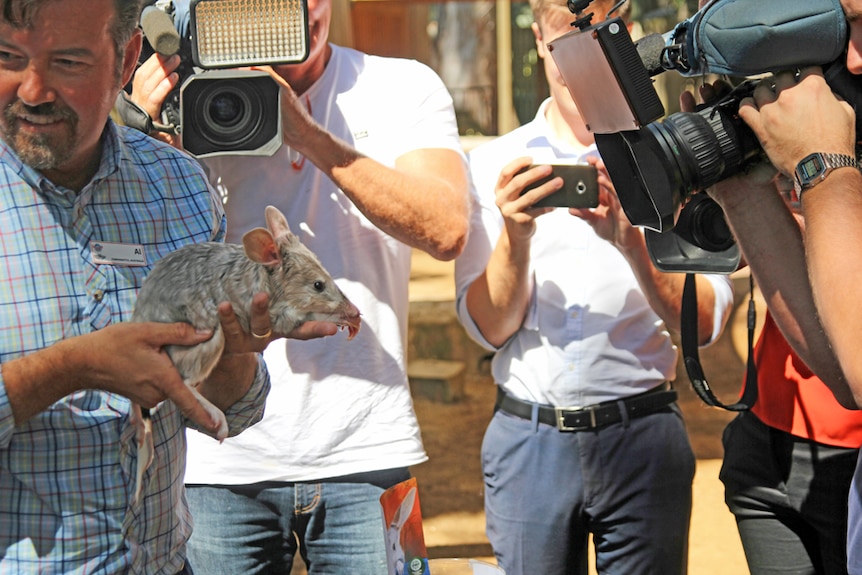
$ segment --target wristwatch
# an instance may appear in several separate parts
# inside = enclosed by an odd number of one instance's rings
[[[812,153],[804,158],[797,164],[794,175],[794,186],[797,194],[814,186],[824,180],[831,171],[837,168],[848,167],[858,168],[857,159],[846,154],[824,153]]]

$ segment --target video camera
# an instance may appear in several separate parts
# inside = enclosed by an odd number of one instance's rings
[[[226,69],[259,65],[296,64],[309,57],[307,0],[151,0],[145,3],[140,20],[146,43],[140,60],[146,60],[155,52],[168,56],[179,53],[181,57],[178,88],[171,92],[163,105],[160,121],[155,121],[130,101],[124,92],[119,95],[117,109],[126,124],[148,133],[153,129],[182,135],[184,149],[197,157],[225,154],[272,155],[282,144],[279,86],[267,73],[261,71]]]
[[[729,273],[738,267],[739,251],[718,205],[701,191],[765,158],[756,136],[738,116],[739,102],[754,91],[752,76],[813,65],[825,65],[824,72],[831,88],[858,109],[862,101],[862,79],[848,73],[843,58],[847,40],[847,24],[839,0],[714,0],[667,33],[647,35],[635,44],[621,18],[610,18],[592,26],[592,14],[583,13],[593,0],[569,0],[568,7],[577,17],[570,32],[549,43],[550,51],[589,130],[595,134],[596,144],[617,191],[623,209],[633,225],[645,227],[650,256],[660,270]],[[665,112],[650,78],[670,69],[684,76],[701,76],[711,73],[745,79],[719,101],[700,106],[696,112],[678,112],[658,122]]]

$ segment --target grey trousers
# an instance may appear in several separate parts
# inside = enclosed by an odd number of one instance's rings
[[[487,532],[498,562],[508,575],[587,575],[588,534],[593,533],[598,573],[616,575],[684,575],[687,571],[688,538],[695,462],[684,423],[675,403],[657,412],[592,431],[560,432],[555,427],[497,411],[486,432],[482,448]]]
[[[725,485],[725,497],[728,507],[735,515],[748,565],[752,575],[795,574],[846,575],[846,543],[848,494],[856,463],[858,450],[824,445],[800,438],[767,426],[751,413],[741,413],[726,427],[723,437],[725,455],[720,477]]]

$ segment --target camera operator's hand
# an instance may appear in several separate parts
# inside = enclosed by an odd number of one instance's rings
[[[599,204],[596,208],[588,209],[569,208],[569,212],[587,222],[594,230],[598,236],[612,244],[624,253],[631,250],[639,248],[645,245],[642,231],[631,224],[626,215],[604,164],[600,159],[590,157],[586,160],[598,169],[599,197]]]
[[[699,92],[700,100],[706,104],[711,104],[721,99],[732,91],[732,86],[723,80],[719,80],[713,83],[705,83],[699,87]],[[695,112],[697,103],[694,95],[688,91],[683,91],[680,96],[680,107],[682,112]]]
[[[251,69],[267,72],[276,82],[280,87],[280,95],[282,118],[282,131],[284,143],[292,149],[304,155],[311,155],[310,151],[305,148],[306,143],[312,139],[307,137],[312,131],[322,129],[313,118],[308,103],[308,98],[303,98],[299,96],[285,79],[268,66],[255,66]]]
[[[761,80],[751,97],[741,100],[738,114],[754,131],[771,161],[783,174],[792,175],[797,164],[806,156],[815,152],[839,153],[855,156],[855,114],[850,105],[838,99],[827,84],[819,67],[808,67],[797,73],[789,71]]]
[[[140,65],[133,76],[131,100],[149,114],[156,122],[160,118],[162,107],[168,95],[176,86],[180,78],[176,71],[181,63],[181,57],[177,54],[168,57],[155,53]],[[179,136],[160,131],[153,131],[150,135],[173,146],[181,149],[181,142]]]
[[[746,209],[745,204],[750,201],[757,201],[762,197],[758,194],[771,194],[775,192],[775,180],[777,173],[774,167],[764,161],[749,166],[745,173],[732,176],[715,184],[706,191],[726,212],[738,206],[742,209]],[[704,83],[699,90],[699,94],[702,101],[707,104],[715,102],[723,97],[732,90],[732,86],[726,82],[720,80],[714,83]],[[691,92],[685,91],[680,96],[680,106],[682,112],[694,112],[696,107],[695,97]]]
[[[853,397],[848,393],[843,374],[818,321],[809,283],[800,222],[792,212],[784,193],[788,190],[787,180],[768,161],[753,163],[745,172],[720,181],[706,191],[721,207],[728,223],[771,313],[787,341],[799,356],[830,388],[842,404],[848,406],[853,404]],[[772,127],[765,129],[789,129],[788,134],[779,134],[783,138],[807,139],[803,132],[815,116],[807,112],[793,120],[798,126]],[[761,122],[766,120],[752,98],[740,105],[740,114]],[[700,94],[707,104],[722,95],[728,86],[718,84],[702,86]],[[755,100],[768,88],[765,98],[774,104],[775,98],[768,80],[755,91]],[[694,111],[694,96],[685,92],[680,99],[682,111]],[[793,79],[785,77],[783,83]]]

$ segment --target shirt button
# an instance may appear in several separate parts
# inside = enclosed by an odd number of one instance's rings
[[[96,302],[100,302],[103,300],[104,296],[104,291],[102,290],[96,290],[93,294],[93,298]]]

